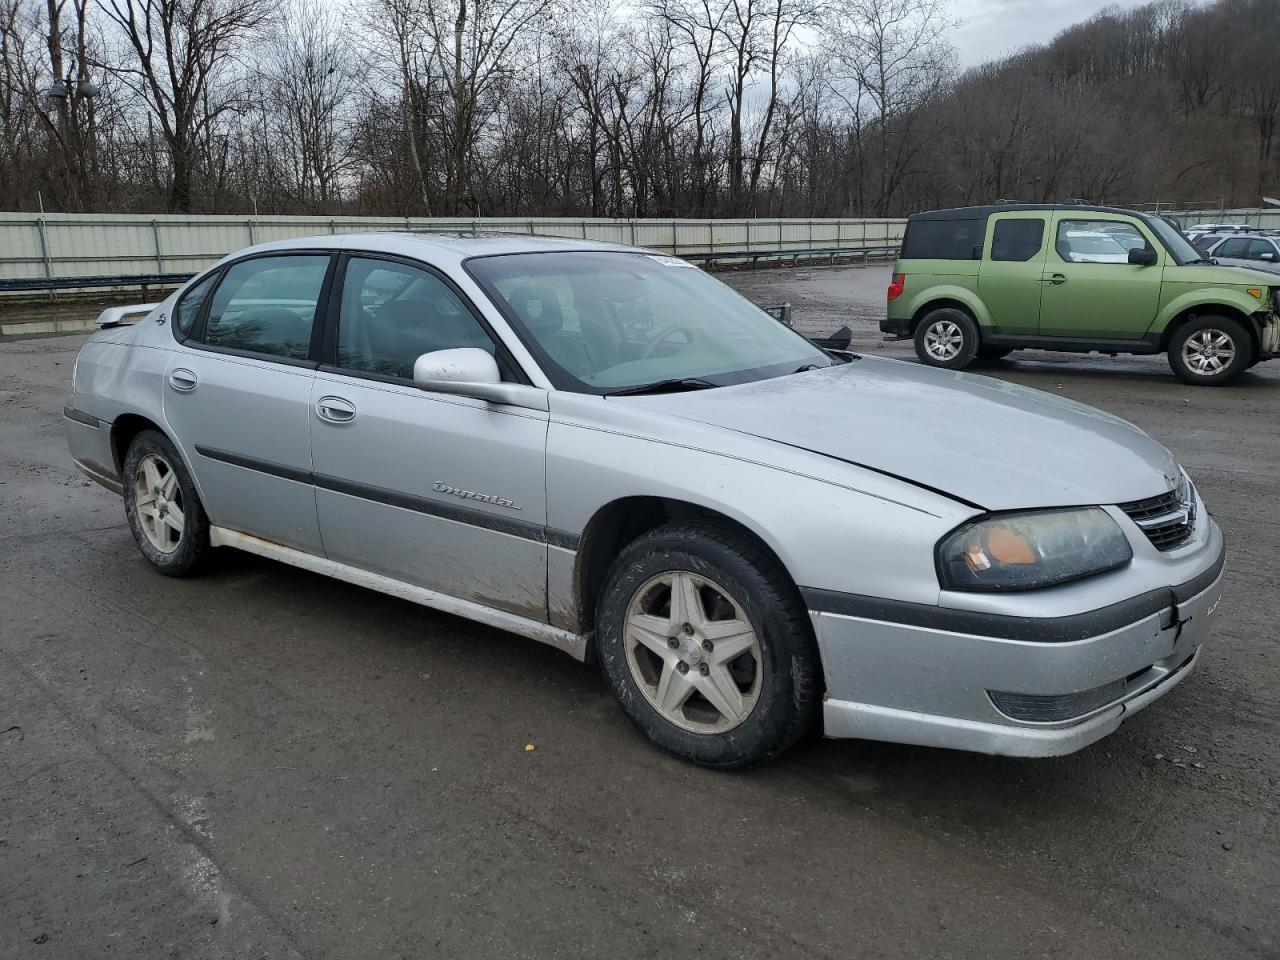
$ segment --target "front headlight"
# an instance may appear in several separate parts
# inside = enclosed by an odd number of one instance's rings
[[[937,546],[937,564],[939,580],[944,589],[983,592],[1019,591],[1061,584],[1118,568],[1132,560],[1132,549],[1120,526],[1100,506],[990,515],[964,525],[946,536]]]

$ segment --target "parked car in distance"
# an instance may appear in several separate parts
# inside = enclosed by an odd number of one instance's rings
[[[132,326],[111,326],[89,339],[77,358],[65,420],[69,449],[81,471],[118,494],[141,554],[160,574],[194,574],[213,548],[234,547],[540,640],[598,665],[627,717],[654,742],[697,763],[729,768],[775,757],[820,719],[826,734],[1025,756],[1063,755],[1100,738],[1189,675],[1219,605],[1225,552],[1221,532],[1173,455],[1137,428],[1104,412],[1017,385],[885,359],[826,353],[694,266],[650,251],[557,238],[364,234],[274,242],[241,251],[202,273]]]
[[[899,339],[913,338],[917,357],[928,365],[960,370],[978,358],[998,359],[1017,349],[1143,354],[1166,353],[1172,370],[1188,384],[1219,385],[1232,381],[1252,365],[1280,353],[1280,284],[1272,274],[1214,265],[1165,219],[1131,211],[1097,206],[1004,204],[933,211],[910,216],[887,295],[887,311],[880,330]]]
[[[1216,237],[1206,249],[1206,254],[1222,265],[1250,268],[1280,275],[1280,238],[1273,234],[1258,233]]]

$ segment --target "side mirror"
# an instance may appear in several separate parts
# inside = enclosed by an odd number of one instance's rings
[[[468,347],[433,351],[419,356],[414,363],[414,382],[421,390],[463,396],[491,402],[543,410],[549,410],[547,391],[521,384],[503,382],[496,361],[489,353],[479,348]]]
[[[1147,266],[1153,266],[1157,264],[1158,260],[1158,256],[1154,249],[1147,247],[1129,249],[1128,254],[1127,261],[1130,265]]]
[[[1260,255],[1261,260],[1270,262],[1275,261],[1276,257],[1274,253],[1267,252]]]

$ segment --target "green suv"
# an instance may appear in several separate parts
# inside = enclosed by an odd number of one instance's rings
[[[888,311],[880,329],[900,339],[912,338],[921,362],[957,370],[979,357],[996,359],[1023,348],[1086,352],[1149,354],[1167,352],[1172,371],[1189,384],[1217,385],[1229,382],[1253,364],[1280,354],[1280,278],[1273,274],[1215,264],[1204,257],[1169,221],[1137,212],[1103,207],[1008,204],[934,211],[910,216],[888,294]]]

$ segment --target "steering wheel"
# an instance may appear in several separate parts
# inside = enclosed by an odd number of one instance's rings
[[[687,339],[686,345],[691,344],[695,338],[695,334],[690,328],[680,325],[671,325],[662,329],[652,340],[641,356],[641,360],[648,360],[659,346],[676,333],[683,333]]]

